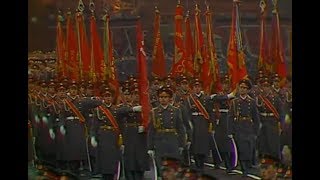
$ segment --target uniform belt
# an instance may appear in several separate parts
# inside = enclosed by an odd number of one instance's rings
[[[252,123],[252,117],[246,116],[242,116],[241,118],[241,115],[238,119],[241,121],[251,121]]]
[[[192,112],[192,115],[195,116],[201,116],[204,115],[200,112]]]
[[[177,133],[176,129],[157,129],[157,132],[172,133]]]
[[[229,109],[219,109],[218,111],[222,113],[226,113],[229,112]],[[214,112],[217,110],[213,109],[213,113]]]
[[[274,113],[260,113],[261,116],[268,117],[274,116]]]
[[[65,118],[68,120],[72,120],[79,119],[78,117],[70,116]]]
[[[125,123],[125,125],[124,123],[125,127],[138,127],[140,125],[137,123]]]
[[[100,126],[100,129],[107,130],[114,130],[114,127],[113,126],[103,125],[105,126]]]

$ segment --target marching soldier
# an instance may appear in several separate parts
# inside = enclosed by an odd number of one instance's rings
[[[124,164],[125,172],[125,176],[126,180],[142,180],[144,175],[145,171],[149,170],[149,161],[147,151],[147,135],[145,130],[142,124],[141,114],[142,108],[139,104],[139,92],[137,84],[132,81],[134,83],[131,87],[131,103],[128,97],[127,103],[121,104],[118,109],[117,114],[120,123],[123,129],[123,137],[124,151],[123,153],[125,165]]]
[[[247,94],[251,88],[251,84],[248,79],[244,79],[239,82],[239,96],[232,100],[230,108],[230,111],[228,119],[231,124],[231,134],[227,135],[231,138],[234,136],[237,145],[239,156],[240,163],[242,172],[243,172],[243,176],[247,176],[249,168],[250,168],[253,155],[254,146],[259,130],[260,120],[255,100]]]
[[[94,122],[91,129],[91,145],[97,149],[97,158],[96,165],[97,173],[103,174],[103,178],[107,180],[113,180],[114,176],[117,172],[117,168],[120,162],[120,147],[122,144],[122,137],[119,126],[117,120],[117,116],[116,112],[117,110],[116,106],[112,104],[114,92],[110,89],[106,88],[103,93],[102,96],[104,103],[96,108],[94,112],[95,114]]]
[[[88,131],[83,113],[84,112],[96,107],[101,104],[101,101],[88,98],[80,98],[78,94],[78,88],[76,83],[72,82],[71,86],[69,87],[70,93],[67,94],[62,101],[62,107],[60,115],[59,130],[62,136],[59,143],[62,143],[62,148],[58,155],[58,160],[66,162],[68,167],[73,173],[79,170],[81,162],[88,160],[88,154],[86,144],[86,136],[88,136]]]
[[[232,152],[231,145],[232,141],[228,135],[230,135],[231,126],[228,120],[228,116],[230,105],[230,100],[226,100],[224,101],[220,101],[214,102],[214,106],[213,111],[215,119],[215,136],[217,143],[218,148],[220,152],[222,160],[224,161],[227,173],[232,173],[232,168],[233,170],[231,159],[231,150]],[[221,95],[226,95],[230,93],[230,80],[228,76],[226,76],[221,80],[222,86],[222,92],[218,93]]]
[[[277,94],[272,91],[269,81],[269,79],[265,77],[263,84],[263,93],[256,97],[256,103],[258,107],[261,123],[262,124],[260,133],[258,138],[260,154],[267,154],[280,159],[280,141],[281,125],[281,121],[283,114],[282,104],[280,98]]]
[[[215,140],[213,139],[214,137],[212,133],[213,129],[213,121],[212,113],[208,113],[210,109],[213,109],[213,101],[220,100],[225,100],[232,96],[229,95],[224,97],[215,95],[207,96],[203,94],[202,89],[202,83],[199,79],[195,79],[193,83],[193,94],[192,92],[184,103],[192,123],[193,128],[193,132],[191,145],[192,147],[192,151],[194,155],[196,166],[198,169],[203,170],[204,166],[204,161],[205,161],[210,149],[214,149],[214,152],[218,152],[216,146],[209,147]],[[215,162],[218,163],[220,162]]]
[[[183,124],[181,110],[169,104],[170,100],[173,94],[172,90],[167,87],[163,87],[158,90],[158,94],[160,105],[152,109],[150,117],[150,122],[148,132],[148,154],[152,157],[156,158],[157,165],[158,169],[161,165],[161,161],[163,158],[168,156],[177,159],[181,159],[181,155],[186,142],[185,135],[185,128]]]
[[[161,85],[160,81],[158,77],[154,77],[154,78],[150,87],[150,102],[152,106],[152,107],[156,107],[160,104],[159,103],[157,95],[157,93],[158,89],[162,86]]]

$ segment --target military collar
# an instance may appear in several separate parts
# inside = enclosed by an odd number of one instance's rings
[[[244,100],[248,97],[247,93],[245,96],[239,95],[239,97],[243,100]]]
[[[165,110],[169,107],[169,103],[167,106],[164,106],[160,105],[161,109]]]
[[[280,88],[276,88],[273,86],[272,86],[276,93],[277,91],[277,93],[280,92]]]
[[[202,96],[202,92],[198,93],[200,94],[195,93],[195,96],[199,97],[198,98]]]
[[[106,107],[109,108],[112,106],[112,103],[108,104],[105,104]]]

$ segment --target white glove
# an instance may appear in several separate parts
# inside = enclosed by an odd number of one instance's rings
[[[124,154],[124,150],[125,146],[123,145],[121,145],[120,148],[121,153]]]
[[[45,124],[48,124],[48,118],[45,116],[44,117],[43,115],[42,120]]]
[[[53,139],[51,140],[55,139],[55,134],[53,130],[54,129],[49,129],[50,138]]]
[[[232,92],[227,95],[228,99],[234,98],[235,96],[233,92]]]
[[[35,115],[35,122],[38,123],[40,122],[40,119],[38,115]]]
[[[227,136],[230,138],[233,138],[233,135],[231,134]]]
[[[155,154],[154,150],[148,150],[147,152],[151,158],[154,158]]]
[[[94,136],[92,137],[91,138],[91,144],[93,147],[97,147],[98,144]]]
[[[140,133],[144,132],[144,126],[138,126],[138,133]]]
[[[179,150],[179,154],[182,154],[183,150],[183,147],[179,147],[178,152]]]
[[[190,149],[191,143],[189,140],[186,144],[186,148],[189,149]]]
[[[62,125],[60,127],[60,131],[62,135],[65,135],[66,133],[65,127]]]
[[[218,95],[216,94],[212,94],[211,96],[210,94],[210,99],[212,99],[216,96]]]
[[[139,106],[135,106],[132,108],[133,112],[141,112],[142,110],[142,106],[138,105]]]

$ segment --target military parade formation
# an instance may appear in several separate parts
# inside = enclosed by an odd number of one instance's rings
[[[219,179],[215,174],[215,169],[223,170],[223,176],[232,179],[231,177],[265,179],[292,179],[292,87],[291,76],[287,74],[282,51],[277,49],[276,54],[265,55],[262,36],[257,74],[248,76],[245,64],[245,56],[242,46],[238,8],[239,1],[234,0],[230,38],[227,57],[229,71],[226,75],[220,73],[212,35],[210,9],[207,5],[206,18],[206,36],[201,32],[200,11],[197,4],[195,9],[194,42],[188,40],[192,35],[186,19],[186,32],[182,33],[182,6],[178,0],[175,18],[175,52],[174,61],[170,70],[166,71],[159,26],[160,13],[156,8],[154,29],[155,41],[152,56],[152,68],[148,69],[141,24],[138,19],[136,32],[137,36],[137,73],[129,73],[125,80],[120,81],[113,53],[111,30],[109,25],[110,17],[108,13],[103,18],[105,25],[101,48],[99,37],[96,32],[94,14],[90,20],[90,42],[83,28],[83,2],[80,0],[76,15],[74,29],[71,12],[67,13],[66,34],[62,27],[63,19],[60,13],[57,19],[57,50],[49,53],[38,51],[30,54],[28,60],[28,155],[29,165],[41,172],[44,179],[88,179],[97,178],[109,180],[126,180],[161,179],[174,180]],[[90,11],[94,13],[94,2],[90,0]],[[261,0],[260,7],[264,13],[265,1]],[[280,34],[275,39],[279,44]],[[268,58],[274,59],[272,63]],[[279,18],[274,21],[279,23]]]

